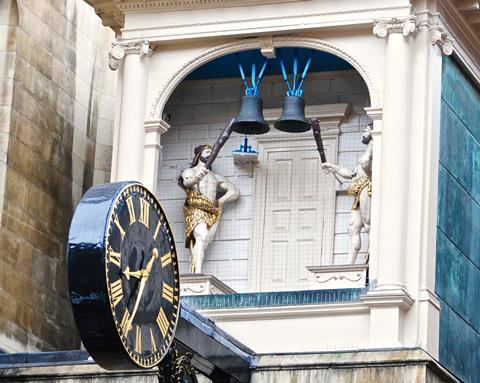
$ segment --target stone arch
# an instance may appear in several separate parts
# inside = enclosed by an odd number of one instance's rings
[[[162,116],[163,110],[169,98],[175,89],[187,75],[199,67],[210,61],[222,56],[236,52],[254,49],[261,49],[263,40],[260,38],[248,38],[220,45],[204,51],[192,57],[187,61],[165,82],[163,87],[159,90],[152,104],[149,115],[149,120],[161,120]],[[314,49],[330,53],[343,59],[353,66],[358,72],[366,83],[369,92],[371,103],[370,107],[378,107],[380,104],[378,89],[373,78],[370,74],[365,64],[349,52],[329,42],[315,38],[296,36],[277,36],[273,38],[273,47],[279,48],[284,47],[297,47]]]

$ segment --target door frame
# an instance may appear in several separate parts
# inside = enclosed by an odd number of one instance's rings
[[[249,263],[248,286],[250,291],[256,292],[261,290],[262,250],[264,243],[265,210],[267,173],[266,164],[269,153],[281,151],[287,148],[310,150],[316,151],[316,145],[312,131],[301,133],[283,133],[273,128],[268,134],[256,136],[258,154],[259,152],[258,163],[254,171],[253,190],[253,199],[252,230]],[[338,142],[340,131],[340,123],[345,118],[348,111],[348,104],[328,104],[320,105],[306,106],[306,118],[320,118],[322,130],[322,137],[328,162],[336,163],[338,156]],[[333,180],[330,195],[325,197],[330,200],[325,203],[324,215],[328,214],[332,218],[326,220],[328,226],[323,227],[322,264],[333,264],[336,188]],[[269,109],[264,111],[265,120],[271,124],[281,113],[281,109]]]

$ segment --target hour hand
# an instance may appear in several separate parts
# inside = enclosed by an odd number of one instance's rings
[[[143,276],[143,274],[141,270],[139,271],[130,271],[129,266],[127,266],[123,273],[129,281],[130,277],[133,277],[140,280]]]

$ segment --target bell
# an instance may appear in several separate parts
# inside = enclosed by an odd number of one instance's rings
[[[286,96],[283,103],[283,107],[282,114],[278,120],[274,124],[275,128],[281,131],[291,133],[300,133],[308,131],[311,127],[309,122],[305,116],[305,102],[303,98],[299,96]]]
[[[240,111],[232,125],[233,132],[234,131],[241,134],[266,134],[270,129],[268,124],[263,117],[263,104],[262,100],[259,96],[245,95],[242,98]]]

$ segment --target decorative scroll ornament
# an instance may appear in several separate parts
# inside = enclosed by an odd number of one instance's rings
[[[441,50],[443,54],[448,56],[453,53],[453,47],[454,39],[449,36],[447,32],[439,25],[430,27],[431,33],[431,41],[432,45],[437,45]]]
[[[394,18],[386,20],[378,20],[374,21],[373,34],[380,38],[384,38],[390,33],[402,33],[405,37],[416,32],[417,28],[416,20],[415,16],[411,16],[406,19],[400,19]]]
[[[112,70],[117,70],[120,62],[126,55],[131,54],[139,54],[141,58],[149,57],[153,54],[153,50],[149,46],[149,40],[139,40],[141,41],[125,42],[117,41],[112,44],[112,48],[109,54],[109,68]]]

